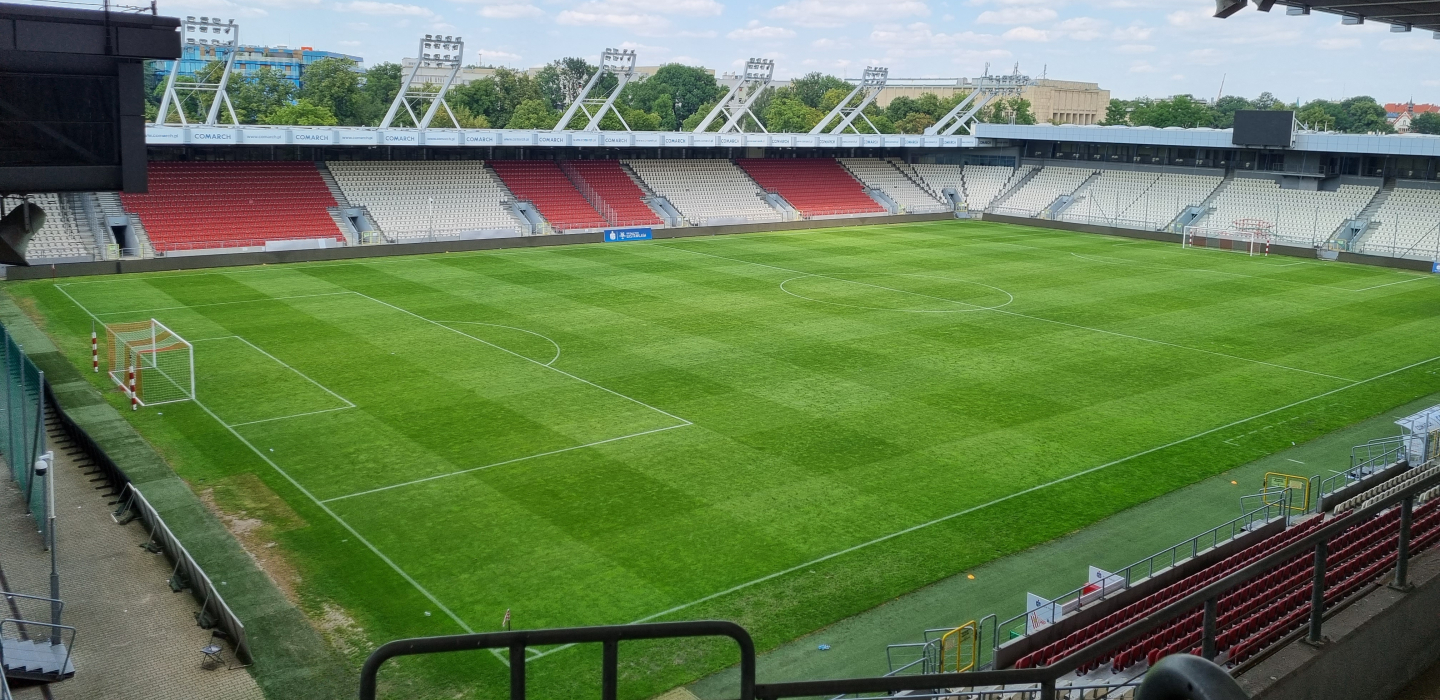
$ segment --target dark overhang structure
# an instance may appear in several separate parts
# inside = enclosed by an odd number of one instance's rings
[[[1313,2],[1300,2],[1289,0],[1255,0],[1255,8],[1263,12],[1268,12],[1278,5],[1283,7],[1288,15],[1308,15],[1314,12],[1323,12],[1340,16],[1342,23],[1349,25],[1359,25],[1368,22],[1388,24],[1392,32],[1402,33],[1414,30],[1431,31],[1434,38],[1440,39],[1440,0],[1317,0]],[[1250,0],[1216,0],[1216,18],[1228,18],[1250,4]]]

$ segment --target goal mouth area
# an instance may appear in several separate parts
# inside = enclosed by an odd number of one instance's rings
[[[137,405],[148,406],[191,400],[194,396],[194,375],[193,346],[181,336],[152,318],[148,321],[106,324],[108,371],[109,378]]]

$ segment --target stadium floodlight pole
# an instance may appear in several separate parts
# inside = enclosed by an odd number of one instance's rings
[[[635,77],[636,55],[633,50],[605,49],[598,68],[552,129],[556,132],[567,130],[571,121],[578,112],[583,112],[589,119],[582,131],[598,131],[601,121],[607,112],[613,112],[626,131],[632,131],[618,110],[613,105],[627,83]],[[605,98],[591,98],[590,94],[606,73],[617,76],[617,83]],[[598,107],[594,113],[590,112],[590,107]]]
[[[861,133],[852,124],[857,115],[868,124],[874,133],[880,133],[862,112],[878,97],[888,81],[888,68],[867,66],[856,88],[837,104],[835,108],[811,129],[810,134],[822,134],[834,118],[841,118],[839,122],[829,133],[840,134],[848,127],[856,132]],[[859,95],[862,100],[853,107],[847,106]]]
[[[455,36],[426,34],[419,41],[414,65],[405,79],[380,124],[380,128],[390,128],[402,106],[405,110],[415,127],[422,130],[427,129],[442,105],[456,128],[461,126],[444,97],[460,72],[464,48],[463,36]],[[422,67],[449,68],[438,91],[430,91],[430,81],[416,81]],[[428,99],[429,105],[423,116],[417,116],[412,106],[412,100],[417,104]]]
[[[174,105],[182,125],[189,125],[178,91],[214,93],[204,124],[213,126],[218,123],[220,104],[224,102],[233,126],[238,127],[239,121],[228,92],[228,83],[240,46],[238,42],[238,26],[234,19],[223,20],[219,17],[202,16],[197,18],[188,15],[182,24],[182,39],[184,46],[196,47],[197,52],[206,46],[211,47],[217,59],[223,49],[228,51],[222,74],[217,81],[197,79],[194,83],[182,83],[178,81],[180,64],[184,56],[173,62],[165,91],[157,113],[156,124],[163,125],[168,117],[170,105]],[[225,38],[211,38],[212,35],[224,35]]]
[[[749,115],[762,132],[768,133],[762,122],[750,111],[750,107],[759,96],[770,84],[773,78],[774,61],[760,58],[749,58],[746,63],[744,72],[735,77],[735,83],[727,93],[697,126],[693,133],[703,133],[715,119],[722,115],[728,115],[727,121],[719,128],[718,133],[727,133],[733,131],[744,132],[742,117]]]

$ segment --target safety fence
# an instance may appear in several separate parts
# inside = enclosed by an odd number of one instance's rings
[[[25,354],[23,348],[6,328],[0,327],[4,348],[4,375],[3,402],[0,411],[0,449],[9,468],[11,478],[15,481],[38,530],[44,538],[47,548],[53,548],[54,520],[50,494],[51,483],[43,466],[37,470],[37,465],[46,454],[45,407],[44,374]]]

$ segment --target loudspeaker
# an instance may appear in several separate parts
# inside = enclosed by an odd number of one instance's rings
[[[1215,18],[1227,18],[1236,13],[1248,5],[1248,0],[1216,0],[1216,11],[1214,15]]]
[[[28,266],[25,256],[26,249],[31,238],[43,225],[46,218],[44,209],[27,200],[0,220],[0,264],[20,266]]]
[[[1256,10],[1269,13],[1277,0],[1257,0],[1256,5]]]

